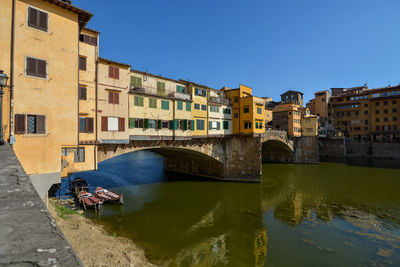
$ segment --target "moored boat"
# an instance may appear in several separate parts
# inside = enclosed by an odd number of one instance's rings
[[[82,191],[87,191],[88,189],[88,184],[86,180],[82,178],[78,177],[71,181],[69,181],[69,183],[70,191],[77,195]]]
[[[123,195],[121,194],[116,193],[109,190],[105,189],[101,187],[97,187],[95,191],[96,198],[97,197],[103,200],[104,200],[105,203],[122,204],[123,204]]]
[[[82,191],[77,194],[78,199],[80,203],[85,209],[87,208],[91,208],[98,209],[103,203],[104,202],[103,199],[97,197],[90,193],[86,191]]]

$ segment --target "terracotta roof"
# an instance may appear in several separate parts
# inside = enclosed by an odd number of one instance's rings
[[[79,8],[65,1],[59,0],[42,0],[53,4],[54,4],[62,8],[75,13],[78,14],[78,20],[80,28],[81,29],[82,29],[86,26],[89,21],[93,16],[93,14],[85,10]]]
[[[351,96],[371,94],[372,93],[382,91],[396,89],[400,89],[400,83],[399,85],[393,86],[384,87],[378,88],[373,88],[365,90],[359,93],[353,93],[352,91],[348,92],[344,92],[343,94],[335,96],[330,97],[333,98],[338,98]]]
[[[119,62],[107,59],[100,57],[99,56],[99,60],[110,64],[114,64],[121,65],[121,66],[128,67],[128,68],[132,66],[131,65],[124,63]]]
[[[189,84],[193,84],[195,86],[202,87],[207,89],[211,89],[216,90],[208,86],[199,84],[194,82],[188,81],[182,79],[178,80],[182,83]]]

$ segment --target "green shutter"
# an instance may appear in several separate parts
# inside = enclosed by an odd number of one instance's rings
[[[161,96],[165,95],[165,83],[161,82],[157,82],[157,94],[159,95],[163,95]]]
[[[178,120],[176,119],[173,120],[174,124],[174,130],[177,130],[178,128]]]
[[[209,121],[209,130],[212,130],[212,123],[213,122]]]
[[[129,118],[129,128],[135,128],[135,122],[134,118]]]
[[[157,127],[158,129],[162,129],[162,120],[158,120],[157,123]]]
[[[173,130],[173,120],[169,121],[169,129],[172,130]]]
[[[185,93],[185,87],[178,85],[176,85],[176,92],[181,93]]]
[[[149,119],[144,119],[144,127],[142,128],[148,129],[149,127]]]
[[[220,130],[220,122],[217,122],[217,130]]]
[[[177,109],[179,110],[183,110],[183,102],[181,101],[177,101]]]
[[[195,129],[195,120],[192,120],[191,127],[191,131],[194,131]]]
[[[187,120],[183,120],[183,129],[184,131],[188,129],[188,121]]]
[[[191,103],[190,102],[186,102],[186,111],[191,111]]]
[[[227,121],[223,121],[223,129],[229,129],[229,122]]]

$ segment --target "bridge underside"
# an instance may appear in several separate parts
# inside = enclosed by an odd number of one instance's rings
[[[262,162],[286,162],[286,163],[295,161],[294,160],[294,152],[284,143],[280,141],[276,140],[268,140],[262,144]]]

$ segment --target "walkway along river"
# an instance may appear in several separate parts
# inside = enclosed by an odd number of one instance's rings
[[[75,174],[88,180],[91,186],[101,185],[123,193],[125,200],[124,207],[105,205],[100,214],[86,213],[89,217],[106,228],[110,232],[131,238],[146,250],[147,255],[156,265],[187,266],[193,264],[221,266],[363,266],[400,265],[400,176],[399,161],[388,161],[378,162],[381,168],[373,167],[376,162],[323,162],[317,165],[263,164],[263,184],[223,183],[165,174],[162,168],[162,158],[150,152],[141,151],[124,155],[101,163],[98,171]]]

